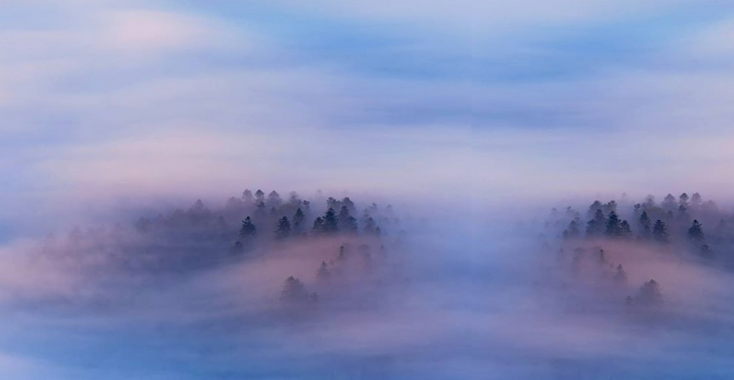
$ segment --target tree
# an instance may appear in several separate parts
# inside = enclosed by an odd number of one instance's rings
[[[641,231],[641,235],[645,238],[649,238],[651,233],[651,220],[648,215],[647,211],[643,211],[639,219],[639,223]]]
[[[652,236],[654,240],[658,242],[663,244],[668,243],[669,235],[665,224],[662,220],[657,220],[653,228]]]
[[[713,258],[714,254],[713,251],[708,244],[703,244],[700,249],[699,252],[700,255],[705,258]]]
[[[623,285],[626,284],[627,280],[627,274],[625,270],[623,268],[621,264],[616,267],[616,271],[613,277],[614,281],[619,285]]]
[[[569,224],[565,231],[564,231],[563,235],[565,239],[569,239],[578,238],[580,235],[579,225],[578,221],[574,218]]]
[[[341,207],[338,218],[338,227],[341,231],[349,233],[356,233],[358,228],[357,226],[357,222],[356,218],[352,217],[349,210],[346,205]],[[349,198],[345,198],[346,201]]]
[[[242,240],[249,240],[253,239],[256,235],[257,230],[256,227],[249,216],[244,220],[242,221],[242,225],[240,229],[239,236]]]
[[[289,218],[285,217],[280,218],[278,222],[276,227],[275,236],[276,240],[283,240],[287,239],[290,235],[292,230],[291,228],[291,224],[288,219]]]
[[[694,220],[691,226],[688,230],[688,238],[691,243],[697,246],[700,246],[705,243],[705,236],[702,227],[701,223],[698,222],[698,220]]]
[[[684,191],[679,197],[679,205],[681,206],[688,207],[689,196]]]
[[[589,207],[588,211],[587,212],[587,217],[590,219],[594,218],[595,215],[597,211],[602,209],[603,207],[602,203],[598,200],[595,200]]]
[[[593,236],[602,234],[605,230],[606,223],[606,219],[601,209],[597,209],[595,213],[593,218],[587,223],[587,227],[586,232],[588,236]]]
[[[290,276],[285,281],[281,295],[281,300],[294,303],[303,302],[308,300],[309,296],[304,284],[297,278]]]
[[[674,197],[671,193],[667,194],[663,201],[661,205],[664,209],[669,210],[675,209],[677,205],[675,197]]]
[[[625,239],[629,238],[632,234],[631,228],[629,223],[625,220],[623,220],[620,225],[620,237],[621,237]]]
[[[658,283],[653,279],[649,281],[644,283],[640,289],[636,298],[637,304],[641,304],[647,306],[657,306],[663,304],[663,299],[661,291]]]
[[[324,261],[323,260],[320,266],[317,271],[317,278],[320,280],[325,281],[329,279],[331,275],[331,274],[328,268],[328,264]]]
[[[282,200],[279,194],[274,190],[268,195],[267,204],[272,207],[275,208],[279,207],[282,203]]]
[[[250,189],[245,189],[242,195],[242,200],[246,202],[247,203],[251,203],[253,200],[253,195]]]
[[[609,213],[609,217],[606,222],[605,234],[610,237],[621,237],[621,231],[620,220],[616,212],[612,211]]]
[[[323,225],[322,232],[326,234],[333,234],[338,232],[339,230],[338,220],[335,212],[333,208],[329,208],[322,219],[323,219]]]
[[[367,214],[365,214],[365,220],[363,230],[366,234],[377,235],[379,235],[379,227],[377,227],[376,223],[372,217]]]
[[[314,221],[312,229],[314,233],[320,234],[324,232],[324,225],[323,218],[321,217],[317,217]]]
[[[690,201],[691,206],[695,208],[699,207],[703,204],[701,195],[697,192],[693,194]]]
[[[257,203],[262,202],[264,203],[265,199],[265,197],[264,199],[265,194],[262,190],[258,189],[255,194],[255,198]]]
[[[300,207],[296,210],[294,217],[293,218],[292,229],[294,233],[298,234],[302,233],[303,229],[303,225],[305,221],[305,215]]]

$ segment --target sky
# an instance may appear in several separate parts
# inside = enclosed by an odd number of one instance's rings
[[[573,193],[664,193],[696,190],[722,196],[733,180],[728,174],[734,136],[731,127],[734,7],[727,1],[581,1],[577,0],[500,2],[465,0],[454,2],[400,0],[384,4],[362,1],[168,1],[2,0],[0,18],[0,175],[5,179],[0,198],[12,207],[29,203],[83,207],[84,199],[107,200],[137,194],[168,196],[201,193],[228,194],[248,183],[305,190],[358,188],[406,195],[420,190],[436,197],[483,194],[499,200],[518,194],[532,197]]]

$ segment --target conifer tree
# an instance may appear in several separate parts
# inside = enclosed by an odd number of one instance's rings
[[[245,240],[249,240],[253,239],[256,235],[256,231],[257,231],[256,227],[248,215],[242,223],[239,234],[240,239]]]
[[[701,223],[698,222],[698,220],[694,220],[691,226],[688,230],[688,238],[690,242],[696,246],[702,246],[705,242],[705,236],[702,227]]]
[[[616,267],[616,271],[613,278],[616,284],[622,285],[626,284],[627,278],[627,274],[625,270],[623,268],[621,264]]]
[[[338,226],[341,231],[348,233],[353,233],[357,232],[357,222],[355,218],[351,216],[350,211],[346,205],[341,208],[339,213],[338,220]]]
[[[587,224],[587,228],[586,230],[587,236],[597,236],[602,234],[605,230],[606,223],[606,219],[601,209],[597,209],[595,213],[593,218]]]
[[[640,214],[639,223],[641,232],[641,236],[644,238],[649,238],[651,234],[652,230],[651,221],[647,213],[647,211],[643,211],[641,215]]]
[[[631,237],[632,233],[630,225],[626,220],[623,220],[620,224],[620,237],[627,239]]]
[[[658,242],[663,244],[668,243],[669,235],[665,224],[662,220],[657,220],[653,228],[652,236],[654,240]]]
[[[326,234],[333,234],[339,232],[339,225],[337,217],[335,212],[333,208],[329,208],[322,219],[323,219],[323,228],[322,232]]]
[[[605,234],[610,237],[621,237],[621,231],[620,220],[615,211],[611,211],[608,218],[606,222],[605,230]]]
[[[293,218],[292,229],[295,234],[299,234],[303,232],[304,225],[305,221],[305,215],[300,207],[296,210],[296,211]]]
[[[289,218],[285,217],[280,218],[278,222],[276,227],[275,236],[276,240],[283,240],[287,239],[290,235],[292,230],[291,228],[291,224],[288,219]]]
[[[648,306],[657,306],[663,304],[663,299],[661,291],[659,285],[655,280],[651,279],[650,281],[644,283],[640,289],[636,298],[636,303]]]

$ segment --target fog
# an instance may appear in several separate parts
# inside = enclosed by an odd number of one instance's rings
[[[3,245],[1,257],[0,304],[5,319],[0,329],[0,375],[14,379],[285,379],[509,379],[677,379],[728,378],[734,375],[729,360],[733,352],[734,277],[728,251],[731,243],[724,230],[703,227],[714,254],[707,256],[696,253],[672,221],[667,244],[644,238],[644,229],[633,226],[633,237],[615,236],[612,228],[599,235],[582,230],[578,236],[569,236],[567,224],[575,218],[587,219],[584,203],[561,211],[485,214],[471,213],[468,205],[458,201],[450,213],[441,205],[416,202],[407,207],[359,198],[329,198],[325,193],[302,198],[295,193],[289,197],[241,195],[219,202],[198,202],[122,213],[105,221],[58,231],[42,239],[19,239]],[[668,205],[621,203],[595,203],[611,219],[611,206],[629,221],[642,209],[654,216]],[[704,205],[690,207],[689,214],[702,219],[731,219],[731,214]],[[317,216],[329,220],[326,208],[343,209],[348,211],[332,221],[340,228],[335,231],[315,226]],[[306,210],[301,226],[291,225],[287,235],[275,233],[283,215],[292,222],[298,208]],[[250,215],[257,232],[249,236],[241,226],[245,217]],[[351,233],[347,215],[353,215],[358,230]],[[653,279],[658,285],[656,294],[643,286]],[[258,201],[273,207],[266,213]]]

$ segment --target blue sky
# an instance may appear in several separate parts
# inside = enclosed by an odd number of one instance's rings
[[[0,1],[0,110],[0,173],[6,180],[0,196],[11,210],[30,202],[70,215],[99,201],[138,196],[154,197],[231,194],[248,183],[305,190],[353,188],[406,195],[421,190],[439,198],[460,192],[487,194],[494,200],[512,195],[555,196],[573,193],[652,193],[696,190],[722,196],[733,180],[722,177],[732,159],[731,104],[734,6],[722,1],[596,1],[512,2],[461,0],[449,6],[437,1],[401,0],[384,4],[322,0],[306,3],[293,1],[21,1]]]

